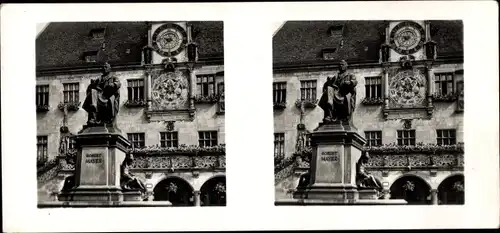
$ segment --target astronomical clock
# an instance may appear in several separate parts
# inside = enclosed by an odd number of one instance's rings
[[[174,59],[178,62],[183,62],[187,61],[187,48],[189,40],[188,35],[188,28],[185,22],[178,22],[174,23],[159,23],[151,25],[150,36],[150,42],[152,46],[153,50],[153,64],[160,64],[165,58],[170,57]]]
[[[384,115],[389,118],[393,117],[408,118],[425,117],[432,113],[432,104],[430,104],[428,96],[430,76],[425,64],[418,61],[423,61],[428,60],[426,56],[425,47],[429,40],[429,25],[422,21],[394,21],[389,23],[386,29],[386,41],[385,45],[388,45],[389,58],[388,61],[390,65],[386,67],[388,83],[388,102],[384,109]]]
[[[148,91],[151,98],[151,103],[147,113],[149,119],[153,121],[172,120],[186,120],[190,118],[194,112],[194,106],[191,100],[193,94],[190,87],[193,82],[193,71],[186,66],[188,60],[188,48],[192,40],[190,31],[191,27],[185,22],[167,22],[163,23],[155,23],[151,24],[148,36],[148,44],[152,51],[151,55],[150,65],[148,71],[150,86],[151,87]]]
[[[425,25],[423,21],[394,21],[389,24],[388,29],[388,35],[387,35],[390,48],[390,57],[392,62],[398,61],[402,56],[411,55],[417,60],[425,59],[425,55],[423,47],[427,39],[427,30]]]

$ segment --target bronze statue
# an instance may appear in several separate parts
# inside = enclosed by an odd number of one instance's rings
[[[383,187],[381,183],[372,175],[365,170],[365,166],[368,162],[369,160],[369,156],[367,152],[362,152],[362,154],[359,160],[356,165],[356,183],[359,189],[360,188],[374,188],[380,191],[382,191]]]
[[[119,109],[119,100],[120,96],[119,91],[121,84],[117,77],[110,75],[111,69],[110,64],[106,62],[103,67],[103,72],[102,76],[94,80],[92,80],[86,91],[87,95],[82,107],[86,111],[88,112],[88,119],[87,124],[88,126],[101,125],[114,125],[116,116]]]
[[[121,176],[120,178],[120,182],[122,190],[137,190],[144,194],[147,191],[145,186],[143,182],[138,178],[132,174],[131,174],[129,170],[131,165],[132,165],[133,159],[133,155],[131,154],[127,154],[125,159],[123,163],[121,164],[120,169]]]
[[[345,122],[349,122],[354,111],[356,102],[356,89],[357,81],[354,75],[347,72],[348,63],[342,60],[340,66],[338,75],[333,77],[328,77],[323,87],[323,92],[318,105],[323,109],[324,113],[323,123]]]

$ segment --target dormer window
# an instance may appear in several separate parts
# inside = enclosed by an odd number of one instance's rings
[[[326,49],[323,49],[322,52],[322,56],[324,60],[334,60],[335,58],[335,54],[337,50],[337,48],[330,48]]]
[[[90,37],[91,35],[92,39],[104,39],[105,29],[106,28],[95,28],[97,29],[92,29],[90,32]]]
[[[328,32],[331,37],[341,37],[343,35],[343,31],[344,27],[343,25],[334,25],[329,28]]]
[[[83,57],[86,62],[97,62],[98,51],[88,51],[83,53]]]

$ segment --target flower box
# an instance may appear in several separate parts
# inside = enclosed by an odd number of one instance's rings
[[[433,95],[433,100],[436,102],[452,102],[458,99],[458,95],[454,93],[444,94],[446,95],[439,94],[437,93]]]
[[[161,147],[158,145],[139,148],[128,149],[128,153],[139,154],[160,154],[164,155],[169,154],[185,154],[189,155],[210,154],[225,154],[225,144],[221,144],[211,147],[202,147],[195,145],[186,145],[182,144],[177,147]]]
[[[147,101],[142,99],[138,100],[127,100],[124,104],[126,107],[130,108],[139,107],[143,107],[147,105]]]
[[[302,99],[304,100],[299,99],[295,102],[295,106],[298,108],[301,108],[302,106],[306,109],[311,109],[316,107],[318,102],[318,99],[313,100],[307,99]]]
[[[69,111],[78,111],[80,107],[81,102],[68,102],[66,103],[62,102],[58,104],[58,106],[59,110],[64,111],[65,105],[67,109]]]
[[[402,146],[392,143],[393,144],[388,144],[380,146],[365,147],[364,151],[374,154],[406,154],[417,153],[428,154],[451,153],[464,153],[464,148],[463,143],[452,145],[446,145],[426,144],[420,143],[413,146],[407,146],[409,145]]]
[[[37,105],[36,107],[36,111],[39,112],[44,112],[49,111],[49,105]]]
[[[219,95],[214,94],[212,95],[203,96],[205,95],[199,95],[194,97],[194,102],[197,103],[206,103],[210,104],[217,103],[219,100]]]
[[[384,99],[382,98],[367,98],[363,99],[361,103],[365,105],[379,105],[384,103]]]
[[[285,109],[286,107],[286,102],[273,102],[273,108],[276,109]]]

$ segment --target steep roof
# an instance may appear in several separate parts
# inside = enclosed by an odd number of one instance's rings
[[[325,62],[322,53],[323,49],[335,49],[337,50],[329,55],[330,62],[335,61],[344,60],[360,62],[374,62],[378,61],[380,45],[385,41],[385,35],[386,21],[287,21],[273,37],[273,63],[278,64],[288,64],[299,63],[303,64],[312,63],[320,63]],[[461,21],[431,21],[431,38],[437,42],[438,56],[463,56],[463,27]],[[339,36],[332,36],[328,31],[333,27],[339,28],[343,26]]]
[[[61,67],[84,66],[89,65],[83,58],[83,54],[87,52],[98,51],[104,41],[105,44],[105,52],[99,52],[99,59],[107,58],[110,63],[130,64],[140,64],[142,47],[147,44],[147,38],[148,24],[144,22],[55,22],[49,24],[36,40],[36,61],[38,67]],[[199,44],[199,58],[202,59],[213,57],[222,57],[223,51],[223,21],[210,21],[208,22],[192,22],[195,30],[198,31],[195,41]],[[103,40],[95,39],[89,36],[90,30],[105,28],[105,34]]]

